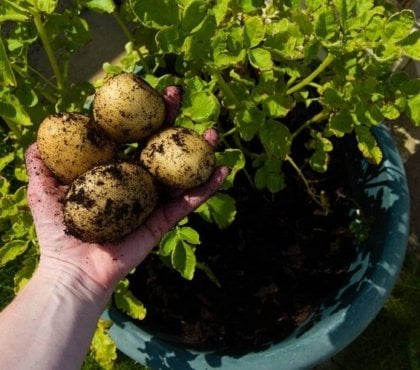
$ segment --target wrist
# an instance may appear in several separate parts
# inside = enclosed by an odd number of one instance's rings
[[[45,258],[41,257],[38,267],[32,279],[35,279],[41,282],[42,286],[47,286],[56,289],[56,290],[73,297],[83,303],[87,303],[91,307],[96,309],[101,313],[112,296],[113,287],[104,287],[89,276],[80,267],[68,262],[54,259]]]

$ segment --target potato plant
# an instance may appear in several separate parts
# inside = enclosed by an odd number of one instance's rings
[[[348,135],[355,135],[360,152],[371,162],[379,163],[383,157],[370,128],[388,120],[397,120],[403,113],[416,125],[420,125],[420,80],[411,78],[398,67],[404,59],[420,59],[420,31],[414,13],[409,10],[398,10],[388,1],[358,0],[214,0],[125,0],[116,4],[111,0],[73,0],[67,8],[55,0],[2,0],[0,6],[0,110],[3,143],[10,149],[0,157],[0,192],[1,196],[0,229],[3,244],[0,250],[0,266],[12,261],[20,265],[15,278],[17,291],[31,274],[37,263],[37,244],[29,213],[25,205],[26,174],[23,163],[23,150],[35,139],[38,126],[48,115],[63,112],[91,113],[86,100],[95,90],[91,82],[75,83],[68,80],[68,62],[89,39],[89,25],[82,15],[84,9],[111,14],[127,36],[126,54],[118,64],[105,63],[104,67],[110,76],[125,72],[138,72],[159,92],[172,83],[183,87],[183,104],[175,124],[201,133],[208,128],[217,128],[221,141],[216,163],[229,165],[233,169],[222,189],[197,211],[200,216],[222,228],[228,227],[235,217],[235,199],[227,192],[235,186],[235,175],[241,171],[256,190],[275,193],[290,185],[282,169],[287,165],[294,169],[312,197],[324,212],[326,202],[314,192],[292,152],[293,143],[304,134],[307,138],[308,157],[303,162],[317,172],[326,172],[336,142]],[[217,278],[195,257],[194,250],[200,247],[200,234],[184,221],[164,237],[157,252],[187,279],[192,279],[197,268],[217,283]],[[144,309],[129,292],[124,280],[116,291],[115,300],[120,307],[138,318],[144,316]],[[43,47],[52,75],[43,75],[30,62],[29,49],[35,45]],[[316,111],[296,125],[291,125],[287,119],[296,106],[303,111]],[[103,325],[94,345],[100,345],[103,331]]]

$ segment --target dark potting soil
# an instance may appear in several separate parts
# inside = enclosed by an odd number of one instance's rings
[[[345,196],[349,180],[341,158],[335,163],[331,163],[328,173],[309,178],[318,192],[323,191],[325,201],[329,202],[330,211],[327,215],[308,195],[302,182],[290,168],[285,168],[289,184],[286,189],[274,195],[252,191],[245,178],[239,177],[235,183],[234,196],[237,201],[237,213],[235,221],[228,229],[222,230],[205,222],[197,215],[190,215],[190,224],[200,232],[201,243],[196,250],[198,261],[203,262],[210,268],[220,283],[220,287],[210,280],[203,271],[197,270],[193,281],[186,281],[176,272],[163,264],[156,255],[150,255],[129,279],[132,291],[147,307],[147,317],[138,325],[167,339],[201,349],[216,349],[237,353],[262,346],[268,342],[284,338],[309,317],[325,298],[346,281],[348,267],[355,254],[353,237],[348,230],[350,200]]]

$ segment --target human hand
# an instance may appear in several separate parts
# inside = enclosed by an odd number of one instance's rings
[[[62,200],[67,190],[67,186],[62,185],[45,165],[40,156],[36,144],[31,144],[26,153],[26,163],[29,177],[28,192],[28,202],[32,213],[40,247],[40,266],[52,267],[58,271],[64,270],[77,275],[82,278],[89,278],[107,290],[114,288],[117,282],[127,274],[142,261],[170,228],[204,202],[221,186],[229,172],[226,167],[217,167],[208,182],[196,188],[187,191],[155,210],[148,218],[142,226],[120,241],[102,244],[85,243],[66,233],[63,221]],[[210,144],[214,145],[217,141],[217,135],[214,130],[210,130],[205,133],[205,137]]]

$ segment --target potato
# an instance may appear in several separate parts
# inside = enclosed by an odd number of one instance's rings
[[[213,149],[204,138],[194,131],[178,127],[174,127],[163,130],[152,137],[140,154],[140,161],[158,181],[167,186],[182,189],[186,189],[194,187],[206,181],[212,173],[215,167],[215,155]]]
[[[155,207],[158,196],[152,177],[145,169],[138,165],[126,162],[115,162],[109,164],[101,165],[93,168],[76,179],[69,188],[64,199],[64,220],[66,227],[66,232],[86,242],[93,242],[102,243],[112,241],[123,237],[139,227]]]
[[[96,165],[104,163],[110,160],[116,153],[116,146],[94,123],[89,117],[78,113],[60,113],[47,116],[40,125],[37,135],[37,144],[41,157],[46,165],[54,174],[59,179],[64,183],[68,184],[81,174]]]
[[[109,79],[105,83],[96,93],[93,102],[93,112],[95,120],[110,137],[116,141],[123,143],[137,142],[149,136],[160,128],[163,123],[165,116],[165,106],[163,97],[144,80],[132,73],[121,73]]]

